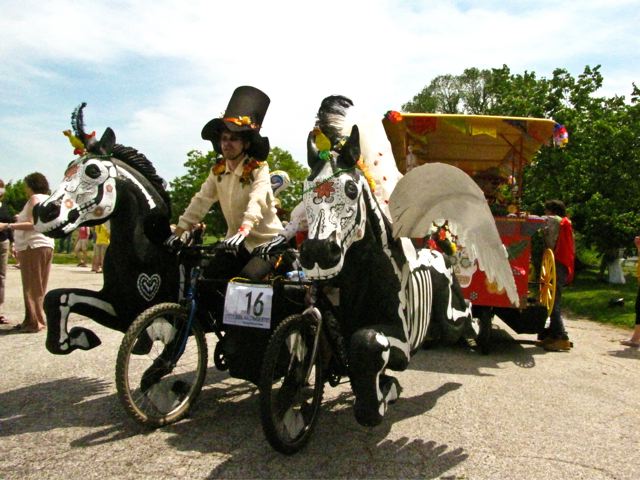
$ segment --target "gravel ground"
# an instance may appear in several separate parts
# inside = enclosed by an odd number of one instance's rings
[[[263,437],[258,414],[258,394],[253,386],[210,368],[204,390],[190,417],[177,424],[153,431],[142,429],[128,417],[118,402],[114,381],[115,360],[122,335],[74,315],[70,323],[92,327],[104,344],[89,352],[77,351],[67,356],[49,355],[44,346],[45,334],[11,334],[1,327],[0,344],[3,372],[0,378],[0,479],[84,478],[172,479],[177,478],[347,478],[538,479],[640,479],[638,451],[640,444],[640,351],[622,347],[617,343],[629,332],[580,319],[568,319],[567,326],[576,348],[570,353],[549,353],[534,345],[532,336],[516,335],[498,320],[496,326],[494,352],[486,357],[464,347],[441,347],[417,353],[408,370],[397,375],[404,389],[401,399],[392,407],[382,425],[370,429],[358,426],[352,415],[352,398],[348,385],[327,388],[319,425],[306,449],[290,458],[273,451]],[[102,276],[74,266],[54,265],[49,288],[67,285],[99,289]],[[23,315],[19,271],[10,267],[4,313],[16,322]],[[209,337],[210,352],[215,340]]]

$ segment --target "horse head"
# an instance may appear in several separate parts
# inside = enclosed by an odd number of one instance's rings
[[[164,189],[163,180],[157,176],[154,168],[144,155],[132,148],[116,144],[114,132],[108,127],[99,141],[95,140],[95,133],[85,134],[82,119],[82,111],[84,103],[74,111],[73,118],[74,134],[69,130],[64,132],[76,149],[73,151],[81,156],[71,162],[66,168],[62,182],[46,200],[34,207],[34,225],[37,230],[55,238],[64,236],[82,225],[91,226],[106,222],[114,213],[119,203],[119,199],[124,193],[124,184],[133,186],[150,210],[158,211],[161,216],[169,218],[170,200]],[[143,210],[139,210],[139,215],[144,214]]]
[[[308,163],[312,173],[305,182],[303,199],[309,227],[308,238],[301,246],[301,262],[306,275],[312,279],[329,279],[339,274],[343,266],[346,253],[353,244],[364,237],[366,218],[366,208],[363,192],[368,188],[366,178],[356,167],[360,156],[359,135],[358,127],[354,126],[349,137],[338,140],[330,150],[318,151],[314,141],[314,133],[310,134],[308,140]]]
[[[117,170],[112,160],[92,154],[88,154],[71,162],[65,172],[63,180],[50,197],[34,208],[34,223],[38,230],[52,237],[61,237],[71,232],[81,225],[93,225],[105,222],[112,214],[116,204],[116,183]]]
[[[70,129],[63,132],[75,148],[73,152],[81,156],[70,163],[65,171],[63,181],[47,200],[34,207],[34,223],[37,230],[53,237],[62,237],[83,224],[92,225],[102,223],[108,219],[113,212],[116,201],[116,192],[115,187],[116,169],[110,157],[115,144],[115,134],[111,128],[107,128],[100,140],[96,142],[95,133],[87,134],[84,129],[83,110],[87,103],[82,103],[72,114],[73,134]]]

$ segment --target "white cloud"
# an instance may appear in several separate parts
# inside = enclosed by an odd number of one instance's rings
[[[66,128],[72,108],[90,95],[98,98],[88,106],[89,129],[113,126],[119,140],[144,152],[168,180],[184,173],[182,166],[188,150],[211,148],[199,136],[204,123],[222,112],[235,86],[248,83],[264,90],[273,99],[262,131],[270,137],[271,144],[288,150],[299,160],[304,161],[306,135],[322,97],[337,93],[350,96],[356,104],[379,115],[408,101],[438,74],[459,73],[466,67],[488,68],[508,65],[512,72],[534,71],[540,76],[550,76],[555,67],[564,67],[577,76],[586,65],[602,64],[606,94],[628,94],[638,75],[640,41],[636,31],[640,16],[636,0],[595,0],[561,4],[550,0],[504,2],[478,1],[328,1],[318,2],[245,0],[241,2],[179,1],[91,1],[3,1],[0,23],[0,60],[6,73],[0,84],[12,93],[0,99],[0,124],[10,130],[0,133],[4,156],[24,160],[9,170],[24,177],[25,165],[49,152],[59,155],[66,146],[58,131]],[[37,134],[39,147],[12,138],[17,127],[23,135]],[[141,68],[154,66],[146,81],[140,81]],[[53,162],[44,163],[41,168],[53,169]]]

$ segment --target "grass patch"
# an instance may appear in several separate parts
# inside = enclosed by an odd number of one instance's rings
[[[625,275],[626,283],[622,285],[610,284],[599,279],[598,270],[594,267],[590,267],[577,273],[573,284],[563,290],[563,308],[578,316],[588,318],[603,323],[633,328],[635,321],[635,300],[638,290],[638,283],[634,273],[625,267]],[[624,298],[624,306],[609,306],[610,299]]]

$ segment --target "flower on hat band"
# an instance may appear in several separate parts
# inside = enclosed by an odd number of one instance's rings
[[[253,129],[259,128],[258,124],[252,122],[251,117],[247,116],[241,116],[237,117],[227,117],[222,119],[227,122],[233,123],[238,126],[248,126]]]

